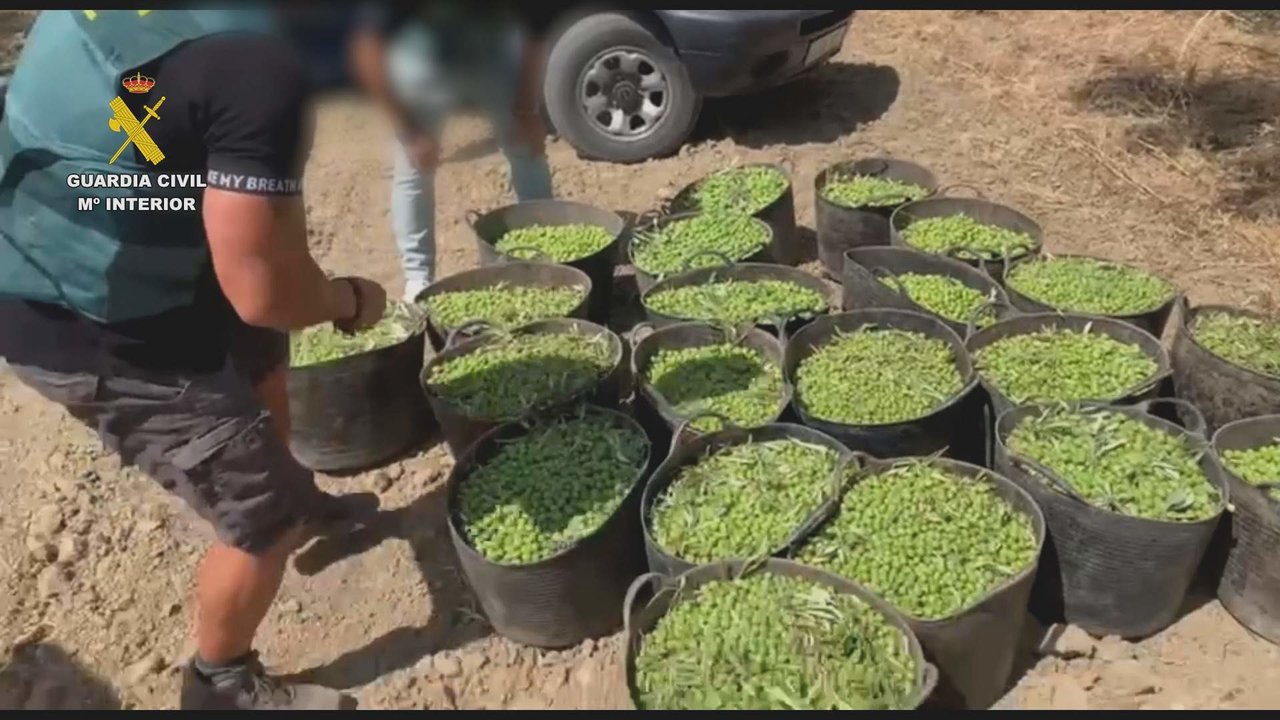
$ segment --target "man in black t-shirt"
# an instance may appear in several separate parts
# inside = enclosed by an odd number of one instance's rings
[[[166,98],[158,116],[144,128],[166,156],[159,173],[204,175],[209,186],[196,199],[208,255],[201,274],[186,291],[192,302],[151,315],[115,322],[93,320],[68,303],[56,304],[0,297],[0,352],[18,378],[99,432],[104,443],[181,497],[214,526],[218,537],[197,571],[196,655],[184,674],[183,709],[338,709],[343,696],[323,687],[285,684],[267,676],[252,649],[254,635],[277,593],[289,555],[307,538],[336,520],[349,519],[350,505],[324,493],[288,450],[289,412],[284,382],[288,331],[330,321],[347,332],[369,327],[383,316],[385,292],[370,279],[327,277],[309,254],[300,181],[311,140],[304,69],[281,39],[266,33],[221,33],[197,37],[114,79],[110,93],[120,93],[122,78],[136,73],[154,79]],[[19,63],[5,113],[15,114],[48,98],[15,96],[24,69],[36,78],[42,60],[89,41],[132,43],[136,38],[79,32],[65,11],[46,11],[46,32],[37,27]],[[76,240],[18,226],[9,189],[0,240],[44,251]],[[148,222],[119,222],[117,239],[126,249],[157,247],[172,239],[147,237]],[[85,136],[48,139],[23,151],[75,161]],[[56,101],[69,116],[110,117],[107,106],[67,93]],[[12,181],[48,192],[64,182],[46,162]],[[144,22],[166,22],[165,13],[182,11],[139,13],[139,33],[149,32]],[[138,118],[157,98],[126,97]],[[111,278],[66,278],[64,284],[111,285]],[[24,85],[57,95],[61,89],[34,80]],[[58,252],[25,253],[25,257],[58,258]],[[138,262],[137,256],[121,252],[118,263]],[[74,213],[74,197],[67,195],[65,212]]]
[[[511,183],[519,201],[551,198],[551,176],[545,155],[545,129],[540,111],[543,37],[558,14],[557,3],[468,3],[461,0],[441,0],[415,3],[369,3],[362,6],[357,18],[358,29],[352,44],[352,64],[358,81],[389,114],[398,140],[394,150],[391,220],[405,275],[405,301],[412,301],[429,286],[434,274],[435,248],[434,174],[440,158],[440,132],[449,113],[463,103],[476,106],[488,116],[511,171]]]

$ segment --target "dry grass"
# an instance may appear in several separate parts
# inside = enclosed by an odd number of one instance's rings
[[[1166,159],[1183,152],[1197,153],[1219,172],[1216,203],[1224,209],[1252,218],[1274,218],[1280,215],[1280,132],[1276,132],[1280,111],[1280,82],[1273,69],[1260,66],[1272,57],[1268,48],[1223,39],[1195,42],[1200,23],[1213,18],[1209,12],[1190,31],[1177,60],[1152,52],[1146,57],[1107,63],[1073,89],[1072,98],[1082,107],[1125,120],[1129,152],[1151,152]]]
[[[1280,37],[1243,32],[1236,17],[1225,12],[1005,11],[981,13],[876,13],[875,20],[889,19],[895,30],[880,46],[897,43],[933,57],[929,70],[962,96],[986,103],[988,124],[976,130],[1003,140],[984,148],[984,157],[1011,176],[1005,196],[1026,203],[1057,228],[1056,247],[1140,262],[1165,272],[1205,300],[1225,300],[1267,309],[1280,308],[1280,289],[1266,279],[1280,270],[1280,136],[1276,128],[1280,111]]]

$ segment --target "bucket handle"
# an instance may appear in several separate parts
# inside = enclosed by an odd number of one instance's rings
[[[655,587],[655,595],[669,586],[668,576],[655,572],[647,572],[634,579],[625,594],[623,607],[624,635],[630,643],[632,636],[632,629],[631,620],[633,613],[633,606],[638,595],[643,588],[651,586]]]
[[[875,266],[868,269],[870,273],[879,280],[888,279],[899,293],[909,300],[911,299],[910,293],[900,279],[898,275],[881,266]]]
[[[477,319],[473,319],[465,322],[461,325],[448,332],[445,341],[444,348],[451,348],[455,346],[461,337],[469,338],[485,332],[493,332],[497,330],[492,324],[484,320]]]
[[[1124,391],[1122,397],[1144,394],[1159,386],[1163,381],[1172,375],[1172,369],[1162,369],[1157,372],[1151,377],[1136,384],[1131,388]]]
[[[902,192],[887,191],[867,196],[856,204],[846,205],[829,200],[826,201],[845,207],[855,209],[878,205],[886,207],[900,206],[912,201],[914,199]],[[883,167],[874,172],[856,173],[857,177],[878,177],[888,169],[887,162]],[[828,181],[840,181],[852,176],[836,173],[826,177]],[[881,203],[886,200],[891,202]]]
[[[1136,404],[1135,408],[1148,415],[1154,415],[1153,408],[1162,404],[1172,406],[1177,410],[1183,411],[1178,414],[1186,423],[1187,417],[1191,418],[1186,429],[1189,433],[1202,439],[1206,439],[1207,423],[1201,411],[1194,404],[1179,398],[1154,398]]]
[[[873,465],[881,462],[879,459],[861,450],[854,450],[839,462],[833,476],[833,496],[838,495],[843,492],[849,469],[851,465],[859,472],[867,469]]]
[[[683,271],[693,270],[692,263],[702,257],[713,257],[720,260],[720,266],[728,266],[734,264],[734,260],[725,254],[721,252],[713,250],[701,250],[689,257],[684,264]]]
[[[779,341],[785,348],[789,341],[789,337],[787,331],[787,325],[788,319],[780,315],[771,315],[759,318],[752,326],[756,324],[767,324],[775,327]],[[745,336],[745,329],[743,333]]]
[[[939,671],[935,665],[925,660],[922,672],[923,675],[921,687],[920,701],[923,703],[925,699],[929,698],[935,689],[939,680]]]
[[[637,388],[643,381],[637,361],[635,351],[639,343],[657,331],[653,323],[646,321],[642,321],[634,326],[628,336],[628,342],[631,348],[629,363],[632,381],[629,395],[623,401],[625,405],[634,403],[637,393]]]
[[[666,206],[654,209],[651,209],[637,215],[633,221],[632,227],[640,227],[646,225],[655,225],[663,219],[672,214],[671,210]]]
[[[642,341],[647,337],[653,334],[657,329],[653,323],[648,321],[643,321],[636,324],[632,329],[629,335],[631,345],[633,349]]]
[[[1012,256],[1007,248],[1002,251],[999,258],[987,258],[979,256],[965,247],[947,249],[942,255],[948,258],[973,266],[975,262],[978,269],[993,279],[997,279],[997,274],[992,272],[991,266],[997,263],[1001,263],[1001,271],[998,275],[1002,281],[1010,261],[1018,256]],[[971,252],[969,257],[964,256],[965,252]]]
[[[874,159],[879,163],[878,169],[858,174],[874,177],[878,177],[882,175],[890,169],[889,161],[879,158]]]
[[[1091,505],[1071,484],[1048,468],[1035,461],[1009,453],[1009,458],[1012,464],[1052,485],[1069,498],[1086,505]]]
[[[1007,301],[994,296],[975,307],[969,314],[965,322],[965,334],[963,339],[967,342],[977,331],[977,321],[986,311],[995,311],[998,319],[1012,312],[1013,308]]]
[[[685,434],[691,427],[693,423],[702,418],[707,417],[713,417],[720,420],[722,424],[722,430],[741,430],[742,428],[734,423],[722,414],[712,411],[706,410],[702,410],[682,420],[673,433],[670,446],[669,451],[673,452],[678,448],[681,436]]]
[[[831,476],[831,494],[811,513],[799,525],[790,535],[783,546],[789,555],[838,512],[842,502],[846,481],[850,474],[850,465],[858,472],[868,467],[873,463],[878,462],[876,458],[862,451],[853,451],[838,462]]]
[[[527,261],[551,263],[553,264],[557,262],[541,249],[533,246],[511,246],[502,251],[502,254],[507,257],[519,261]],[[512,253],[531,250],[533,254],[531,258],[519,258]]]
[[[993,406],[989,402],[984,400],[982,404],[983,426],[983,450],[986,461],[985,468],[994,468],[995,431],[992,419]]]
[[[947,197],[951,191],[957,189],[965,189],[971,191],[979,199],[986,200],[987,198],[984,192],[976,186],[965,183],[953,183],[938,188],[935,192],[936,197]]]

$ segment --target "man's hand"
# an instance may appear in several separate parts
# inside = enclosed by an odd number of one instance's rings
[[[331,286],[337,305],[340,309],[340,316],[334,320],[334,326],[339,330],[346,333],[355,333],[369,328],[382,319],[386,306],[386,292],[377,282],[364,278],[351,276],[332,279]]]
[[[440,149],[439,144],[433,136],[423,131],[415,131],[406,136],[402,140],[406,152],[414,166],[421,173],[429,173],[435,170],[440,160]]]
[[[512,126],[512,133],[514,142],[534,156],[539,157],[545,155],[545,146],[547,131],[541,113],[536,110],[518,110],[513,113]]]

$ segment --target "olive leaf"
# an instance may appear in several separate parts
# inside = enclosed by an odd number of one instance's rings
[[[889,178],[874,176],[843,173],[832,173],[827,178],[821,190],[822,197],[835,204],[853,208],[862,207],[882,207],[896,205],[923,198],[929,194],[928,189],[918,185]]]
[[[645,380],[683,418],[692,418],[704,413],[712,413],[696,419],[692,424],[695,429],[704,432],[719,430],[722,423],[715,415],[723,416],[739,427],[750,428],[761,426],[775,419],[785,396],[785,388],[780,367],[754,349],[731,343],[719,343],[697,347],[660,350],[652,359],[645,374]]]
[[[907,636],[883,615],[855,596],[839,594],[809,581],[771,574],[766,570],[737,579],[707,583],[675,603],[644,638],[634,661],[638,705],[645,709],[901,709],[914,700],[918,670]]]
[[[757,165],[722,169],[704,178],[694,187],[688,199],[688,209],[696,209],[704,211],[730,211],[753,214],[762,210],[782,196],[788,186],[787,178],[776,168]]]
[[[504,283],[498,283],[490,287],[474,290],[447,292],[428,297],[422,302],[436,327],[443,332],[451,331],[474,321],[481,321],[498,328],[509,329],[542,320],[566,317],[581,303],[586,294],[584,287],[548,287],[514,286]]]
[[[1035,239],[1030,235],[1005,228],[981,223],[967,215],[962,213],[949,216],[925,218],[914,221],[903,230],[902,236],[907,245],[931,254],[950,255],[967,259],[998,260],[1005,257],[1019,257],[1035,246]]]
[[[1130,266],[1087,257],[1043,257],[1016,264],[1008,273],[1006,283],[1008,287],[1033,300],[1061,311],[1111,316],[1131,316],[1153,311],[1173,297],[1176,288],[1161,278]]]
[[[517,418],[536,408],[556,401],[568,399],[590,388],[609,372],[613,361],[611,346],[606,338],[577,332],[539,332],[502,337],[432,367],[426,380],[430,390],[460,411],[472,417],[491,419]]]
[[[665,551],[690,563],[705,563],[730,558],[751,558],[770,555],[783,546],[797,527],[824,501],[840,456],[832,449],[787,439],[732,445],[710,453],[684,468],[656,501],[650,520],[655,541]]]
[[[1039,549],[1029,516],[1015,510],[988,485],[959,474],[929,459],[896,462],[892,467],[858,478],[843,498],[836,516],[806,542],[795,556],[801,562],[828,570],[864,585],[910,616],[929,620],[945,618],[970,605],[1033,562]]]
[[[702,284],[662,290],[646,296],[645,303],[652,311],[668,316],[683,319],[719,323],[731,326],[750,324],[778,317],[786,319],[806,313],[820,313],[828,309],[828,299],[815,290],[793,282],[774,280],[741,281],[737,280],[724,280]]]
[[[1280,376],[1280,323],[1235,313],[1218,311],[1197,314],[1192,329],[1192,333],[1197,342],[1212,353],[1233,363],[1262,374]]]
[[[381,321],[366,330],[352,334],[342,332],[329,323],[309,327],[292,334],[290,341],[290,367],[303,367],[369,352],[394,345],[407,339],[421,323],[420,318],[404,303],[390,302]]]
[[[702,267],[712,267],[723,262],[716,256],[722,256],[732,261],[743,260],[764,249],[769,244],[770,234],[768,226],[746,214],[731,212],[707,212],[672,221],[662,226],[636,234],[632,247],[632,257],[636,268],[653,275],[664,275]]]
[[[1122,342],[1105,334],[1051,327],[1032,332],[1010,335],[985,346],[975,353],[975,367],[980,375],[1014,403],[1059,402],[1079,400],[1112,400],[1156,374],[1158,364],[1136,344]]]
[[[1223,459],[1229,470],[1249,484],[1261,487],[1269,491],[1270,497],[1280,500],[1280,438],[1276,438],[1271,443],[1250,449],[1227,450],[1223,452]]]
[[[637,426],[619,423],[601,414],[581,414],[538,425],[522,435],[499,444],[497,451],[463,479],[459,487],[459,507],[464,529],[472,547],[494,563],[527,564],[547,558],[595,531],[614,513],[635,482],[647,458],[650,443]]]
[[[540,259],[544,256],[554,262],[562,263],[575,261],[595,254],[609,245],[614,239],[613,235],[601,226],[586,224],[564,224],[560,225],[533,225],[512,229],[503,234],[494,244],[495,249],[502,253],[526,259]]]
[[[865,326],[854,331],[838,333],[800,363],[795,374],[797,405],[810,415],[825,421],[855,425],[877,425],[911,420],[928,414],[962,389],[964,385],[951,345],[944,341],[911,331]]]
[[[1014,427],[1007,441],[1010,453],[1043,466],[1069,484],[1082,499],[1098,507],[1131,516],[1157,520],[1194,522],[1210,518],[1222,509],[1222,498],[1200,466],[1200,452],[1184,435],[1145,423],[1118,411],[1057,407],[1024,418]],[[1098,448],[1111,448],[1106,452],[1097,452]]]
[[[966,322],[980,307],[988,302],[987,295],[983,291],[973,288],[954,278],[945,275],[931,274],[906,273],[880,279],[883,284],[896,288],[898,283],[906,290],[910,300],[936,315],[955,322]],[[976,327],[987,327],[996,321],[994,308],[985,308],[976,321]]]

